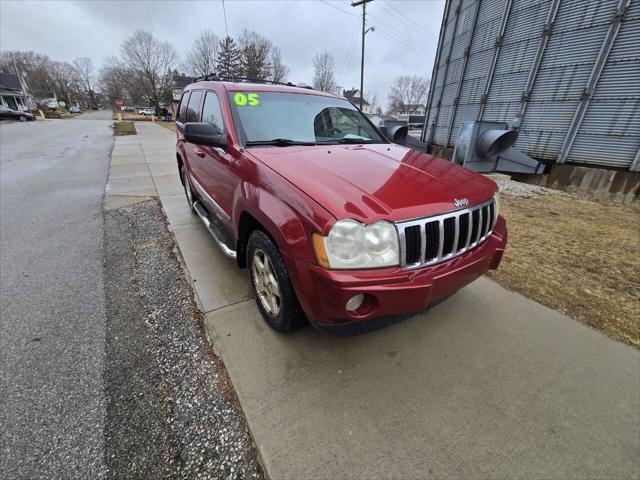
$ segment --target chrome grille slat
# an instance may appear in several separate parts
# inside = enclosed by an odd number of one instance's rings
[[[469,217],[468,224],[468,233],[466,242],[463,251],[465,251],[469,248],[471,240],[472,233],[473,227],[472,229],[473,221],[473,217],[472,212],[470,209],[468,212],[468,219]]]
[[[460,219],[460,215],[456,215],[454,220],[455,224],[455,230],[453,242],[453,247],[452,251],[450,255],[451,256],[455,255],[456,252],[458,248],[459,232],[460,227],[459,223]]]
[[[425,262],[426,240],[425,242],[426,236],[426,231],[425,224],[424,222],[420,224],[420,240],[421,238],[420,264],[422,264]]]
[[[439,230],[438,241],[438,250],[437,257],[438,259],[442,258],[443,254],[444,238],[444,223],[443,219],[438,219],[438,226]]]
[[[494,227],[496,221],[494,200],[492,199],[486,202],[464,209],[440,215],[400,222],[396,222],[400,243],[400,251],[401,267],[406,268],[417,268],[422,266],[431,265],[453,258],[479,245],[489,237]],[[416,227],[409,232],[413,235],[412,249],[418,246],[415,243],[416,228],[419,227],[420,254],[418,259],[417,249],[410,262],[407,261],[407,238],[410,234],[405,234],[405,230],[411,227]],[[460,217],[466,214],[466,239],[460,239],[461,232]],[[453,239],[451,239],[452,231],[451,220],[447,220],[447,229],[444,221],[448,219],[453,219],[454,223],[453,232]],[[437,235],[437,245],[428,243],[436,240],[434,235]],[[443,253],[445,242],[447,246],[447,252]],[[476,216],[476,222],[474,222],[474,212]],[[449,245],[454,245],[450,251]],[[485,216],[483,229],[483,216]],[[462,247],[458,244],[462,242]]]

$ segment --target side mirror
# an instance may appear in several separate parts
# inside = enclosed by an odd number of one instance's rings
[[[184,137],[187,142],[199,145],[217,147],[223,149],[227,149],[228,143],[225,135],[220,133],[213,125],[203,122],[190,122],[185,124],[184,131]]]

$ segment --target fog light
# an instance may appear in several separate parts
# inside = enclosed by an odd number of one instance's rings
[[[364,296],[363,294],[359,294],[352,297],[347,301],[346,305],[346,309],[351,312],[353,312],[357,310],[362,304],[364,300]]]

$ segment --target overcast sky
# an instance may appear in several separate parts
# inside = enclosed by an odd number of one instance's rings
[[[98,67],[107,56],[117,54],[122,40],[137,29],[149,30],[160,39],[171,42],[183,59],[199,32],[207,28],[221,37],[226,33],[222,0],[196,1],[105,1],[98,0],[72,1],[28,1],[0,0],[0,50],[32,50],[49,55],[52,59],[71,61],[76,57],[89,56]],[[325,49],[335,57],[337,83],[345,88],[359,87],[361,17],[362,7],[350,7],[350,0],[303,0],[275,1],[225,0],[228,33],[235,37],[245,28],[258,31],[280,47],[284,61],[290,70],[288,81],[311,83],[313,74],[312,56]],[[386,93],[397,74],[430,76],[433,63],[445,0],[375,0],[367,5],[368,23],[376,29],[366,35],[365,92],[376,92],[380,101],[386,108]]]

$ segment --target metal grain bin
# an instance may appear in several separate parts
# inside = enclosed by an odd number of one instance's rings
[[[453,147],[463,122],[478,120],[505,122],[520,131],[516,147],[534,158],[550,161],[640,171],[640,0],[447,0],[429,94],[422,140],[431,146]]]

